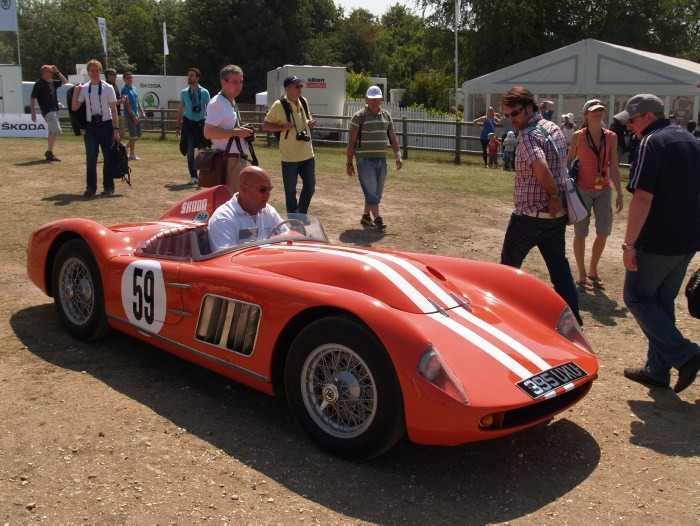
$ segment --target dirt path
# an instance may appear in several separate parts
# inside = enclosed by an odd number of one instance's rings
[[[622,378],[622,368],[641,363],[645,353],[645,340],[621,300],[623,274],[618,255],[624,221],[619,217],[602,263],[609,288],[581,298],[587,336],[597,351],[602,371],[588,398],[547,425],[500,440],[448,448],[416,446],[404,441],[381,458],[365,464],[348,463],[320,452],[303,435],[284,404],[120,334],[90,346],[71,339],[60,325],[51,303],[26,278],[23,252],[32,227],[58,217],[89,216],[108,224],[150,219],[188,193],[183,158],[170,156],[157,142],[142,141],[134,189],[118,187],[117,198],[83,201],[82,144],[61,139],[62,164],[51,166],[33,161],[31,149],[41,150],[40,142],[3,141],[0,202],[6,218],[0,231],[0,256],[4,271],[0,279],[0,416],[0,520],[4,524],[45,523],[145,523],[346,524],[454,524],[509,523],[571,524],[596,523],[700,524],[700,382],[678,396],[666,390],[650,390]],[[390,228],[385,236],[361,230],[357,221],[361,196],[357,183],[326,171],[321,172],[312,207],[321,218],[330,237],[340,242],[497,261],[510,203],[459,195],[417,193],[413,184],[390,178],[382,212]],[[700,323],[690,318],[679,298],[678,323],[687,336],[700,340]],[[534,253],[526,262],[525,269],[548,281],[540,256]],[[276,152],[261,148],[263,161],[276,168]]]

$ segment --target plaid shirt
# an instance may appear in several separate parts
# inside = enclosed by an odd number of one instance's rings
[[[525,212],[531,213],[547,209],[548,193],[536,178],[531,165],[536,159],[545,159],[561,192],[565,186],[566,167],[562,170],[559,156],[545,134],[536,127],[541,126],[550,133],[560,153],[564,156],[567,149],[565,136],[556,124],[543,118],[540,114],[536,113],[531,118],[527,126],[518,136],[515,165],[516,171],[514,186],[514,195],[515,213],[521,215]]]

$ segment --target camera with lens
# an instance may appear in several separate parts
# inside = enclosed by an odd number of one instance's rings
[[[251,124],[245,124],[239,127],[249,129],[253,131],[253,134],[249,136],[245,137],[245,141],[249,143],[252,143],[255,139],[255,132],[258,130]]]
[[[195,113],[200,113],[201,111],[201,106],[197,105],[195,105],[194,107],[193,105],[192,111]]]
[[[296,140],[300,141],[309,142],[311,139],[308,134],[306,130],[301,130],[303,131],[297,131],[296,136]]]
[[[103,123],[102,115],[100,114],[93,114],[91,117],[91,125],[97,127],[101,126]]]

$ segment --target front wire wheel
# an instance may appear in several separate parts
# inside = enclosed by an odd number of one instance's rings
[[[332,454],[355,460],[365,460],[378,456],[393,446],[405,432],[405,423],[402,394],[393,364],[382,344],[364,324],[348,316],[333,316],[313,322],[299,333],[292,344],[285,365],[285,388],[290,408],[306,433],[321,447]]]

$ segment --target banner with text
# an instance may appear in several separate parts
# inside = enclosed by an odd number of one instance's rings
[[[40,138],[48,138],[48,126],[43,117],[38,113],[36,117],[36,122],[32,122],[31,118],[31,114],[6,114],[0,114],[0,137],[17,137]]]

